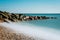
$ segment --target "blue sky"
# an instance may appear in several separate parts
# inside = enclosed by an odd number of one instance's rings
[[[5,11],[17,13],[60,13],[60,0],[0,0],[0,10]]]

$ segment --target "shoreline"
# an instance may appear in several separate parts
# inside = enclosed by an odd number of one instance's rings
[[[0,40],[35,40],[33,38],[28,36],[21,33],[18,33],[18,34],[12,30],[1,25],[0,26]]]
[[[60,40],[60,33],[59,35],[60,32],[56,30],[49,28],[43,28],[32,25],[24,23],[19,23],[21,24],[17,23],[11,23],[13,22],[5,23],[6,22],[0,24],[1,25],[3,25],[3,27],[10,28],[11,31],[12,31],[13,28],[14,33],[13,31],[14,34],[18,34],[18,36],[21,35],[19,36],[23,35],[23,36],[19,38],[23,38],[18,40]],[[25,24],[25,25],[24,26],[24,24]],[[28,39],[25,39],[26,38]],[[12,33],[12,32],[11,32],[11,33]]]

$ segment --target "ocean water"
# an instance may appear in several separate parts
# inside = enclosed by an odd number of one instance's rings
[[[9,20],[9,23],[0,23],[0,25],[3,25],[4,27],[8,27],[14,30],[18,33],[22,33],[26,35],[32,36],[35,40],[60,40],[60,14],[26,14],[24,15],[31,16],[44,16],[53,17],[57,17],[57,19],[53,19],[41,20],[35,20],[29,21],[15,22],[10,22]]]
[[[55,29],[60,30],[60,14],[26,14],[24,15],[31,16],[43,16],[52,17],[56,17],[58,19],[52,19],[42,20],[38,20],[28,21],[27,23],[33,24],[33,25],[46,27]]]

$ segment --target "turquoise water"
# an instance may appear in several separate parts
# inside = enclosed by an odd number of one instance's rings
[[[39,39],[46,40],[60,40],[60,14],[26,14],[24,15],[33,16],[44,16],[53,17],[57,17],[57,19],[53,19],[43,20],[39,20],[27,21],[21,21],[14,23],[16,22],[4,23],[0,24],[1,25],[5,26],[6,27],[10,28],[14,30],[18,33],[22,33],[26,35],[29,35],[29,37],[33,36],[36,40],[41,40]],[[32,24],[32,25],[31,26],[31,24]],[[57,30],[54,30],[55,29]]]
[[[24,15],[33,16],[42,16],[53,17],[57,17],[57,19],[53,19],[43,20],[37,20],[29,21],[26,23],[28,23],[38,26],[39,27],[43,26],[41,27],[46,27],[56,29],[60,30],[60,14],[26,14]]]

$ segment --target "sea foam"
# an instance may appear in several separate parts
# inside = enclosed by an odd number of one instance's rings
[[[26,35],[33,36],[31,37],[35,38],[35,40],[60,40],[60,31],[55,29],[43,27],[38,27],[34,25],[23,22],[17,23],[18,22],[15,23],[12,22],[8,23],[0,23],[0,25],[4,25],[2,26],[7,27],[13,29],[15,31],[17,32],[15,33],[22,33]]]

